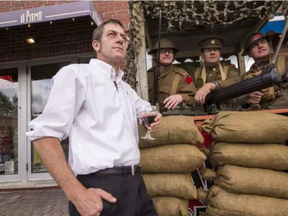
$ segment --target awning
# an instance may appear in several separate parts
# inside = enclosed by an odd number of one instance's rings
[[[277,33],[282,34],[283,29],[285,25],[285,21],[284,16],[275,16],[273,19],[266,23],[264,27],[262,28],[260,32],[263,33],[267,33],[269,31],[273,31]]]
[[[89,16],[93,19],[97,26],[98,26],[103,22],[99,15],[95,10],[91,2],[84,1],[82,2],[77,2],[58,4],[50,6],[46,6],[14,11],[0,13],[0,28],[28,24],[51,21],[56,20],[76,17]]]

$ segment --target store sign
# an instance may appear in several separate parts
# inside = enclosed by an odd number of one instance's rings
[[[95,10],[93,4],[89,1],[83,1],[81,2],[75,2],[59,4],[48,6],[34,8],[23,10],[12,11],[0,13],[0,28],[14,26],[24,24],[29,24],[41,22],[57,20],[62,19],[79,17],[86,16],[90,16],[95,22],[98,27],[102,22],[102,20],[99,15]]]
[[[1,79],[7,80],[12,82],[13,80],[13,76],[11,75],[3,75],[5,76],[0,76],[0,80]]]
[[[27,23],[38,22],[42,21],[42,11],[34,12],[35,13],[31,12],[29,11],[31,10],[27,10],[27,11],[23,13],[20,17],[20,23]]]
[[[4,75],[0,76],[0,89],[4,89],[15,88],[17,84],[17,82],[13,82],[13,76],[11,75]]]

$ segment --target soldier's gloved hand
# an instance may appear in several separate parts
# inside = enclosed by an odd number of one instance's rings
[[[180,95],[177,94],[175,95],[170,96],[163,101],[164,105],[165,103],[165,108],[170,109],[175,109],[179,103],[181,103],[183,101],[183,97]]]
[[[216,84],[214,83],[208,83],[203,86],[197,91],[195,96],[195,100],[203,105],[205,103],[205,99],[208,94],[212,91],[216,89]]]
[[[259,91],[254,91],[256,92],[253,92],[249,94],[243,95],[242,98],[243,101],[248,104],[258,104],[261,100],[261,99],[264,94]]]

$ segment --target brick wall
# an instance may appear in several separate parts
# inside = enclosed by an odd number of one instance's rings
[[[120,20],[123,24],[125,28],[125,30],[128,30],[129,16],[129,9],[128,2],[126,1],[93,1],[93,4],[96,10],[99,14],[102,19],[105,20],[109,19],[110,18],[114,18]]]
[[[129,9],[128,2],[126,1],[93,1],[92,3],[102,19],[102,20],[106,20],[110,18],[114,18],[118,19],[124,24],[126,32],[128,30],[129,16]],[[0,12],[12,11],[16,10],[27,9],[37,7],[52,5],[72,2],[74,1],[0,1]]]

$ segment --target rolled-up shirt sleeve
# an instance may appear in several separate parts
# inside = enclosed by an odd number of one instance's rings
[[[144,111],[145,107],[145,106],[150,105],[150,103],[140,98],[136,92],[131,88],[131,89],[133,93],[133,99],[135,103],[136,113],[138,115],[142,112]]]
[[[28,126],[30,131],[26,132],[26,136],[28,136],[29,140],[32,141],[45,137],[53,137],[57,138],[61,141],[67,138],[69,134],[75,117],[79,111],[85,99],[85,89],[84,82],[77,73],[71,66],[66,66],[59,70],[59,72],[53,77],[52,82],[52,86],[50,94],[46,105],[41,115],[31,121]]]

